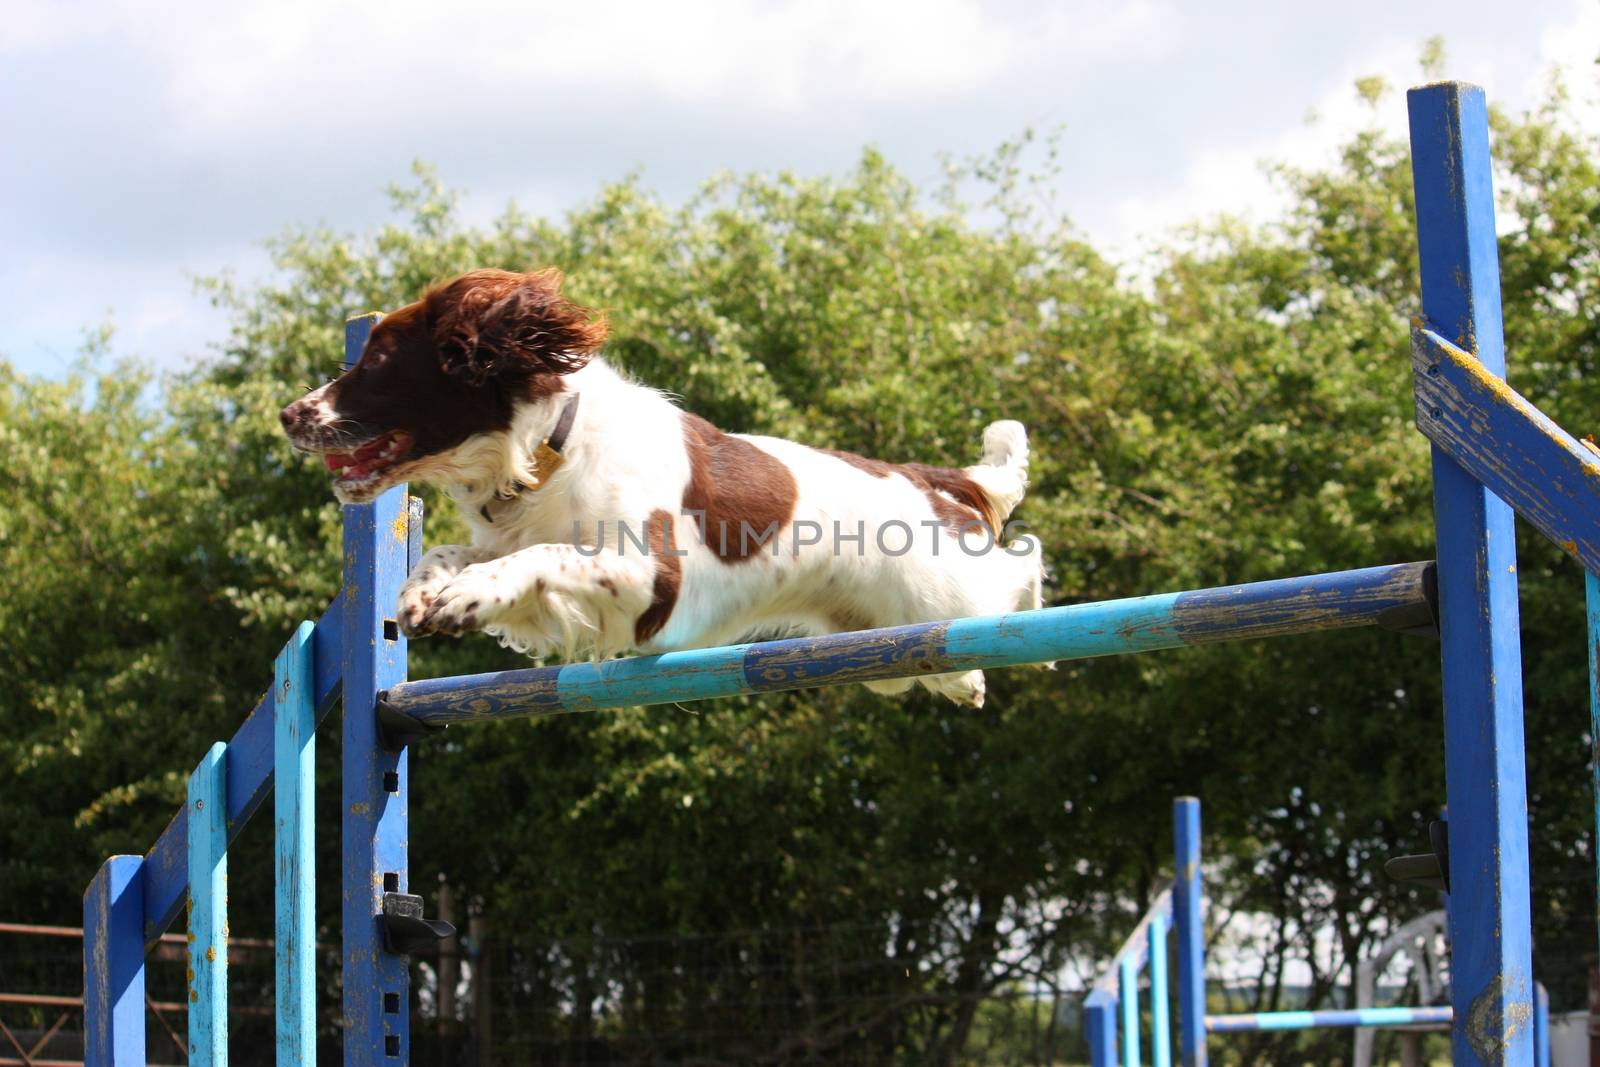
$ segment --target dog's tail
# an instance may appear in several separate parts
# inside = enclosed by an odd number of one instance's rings
[[[1001,420],[990,424],[983,433],[982,463],[965,468],[965,472],[983,493],[999,523],[1004,523],[1024,497],[1028,481],[1029,452],[1026,431],[1022,423],[1012,420]]]

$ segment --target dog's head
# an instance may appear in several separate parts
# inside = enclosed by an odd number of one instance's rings
[[[279,417],[293,446],[320,455],[335,474],[334,491],[344,504],[368,501],[393,484],[443,471],[464,444],[486,434],[507,431],[519,404],[539,401],[564,390],[562,376],[583,367],[605,341],[605,321],[560,294],[561,274],[555,270],[521,273],[487,269],[472,272],[429,290],[422,299],[387,316],[376,325],[357,363],[344,374],[285,407]]]

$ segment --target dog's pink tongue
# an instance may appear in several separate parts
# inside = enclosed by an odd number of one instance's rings
[[[333,471],[350,468],[349,476],[358,476],[365,473],[373,465],[390,461],[409,444],[409,436],[398,431],[392,431],[366,444],[351,453],[324,453],[324,461],[328,470]]]
[[[353,455],[353,461],[358,464],[367,462],[378,457],[393,441],[396,434],[386,434],[356,450]]]

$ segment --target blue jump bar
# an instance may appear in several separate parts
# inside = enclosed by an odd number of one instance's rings
[[[1281,1031],[1339,1027],[1386,1027],[1416,1025],[1448,1026],[1453,1018],[1453,1009],[1448,1006],[1413,1008],[1402,1007],[1300,1012],[1293,1011],[1213,1016],[1206,1016],[1206,1029],[1211,1032]]]
[[[1236,640],[1380,624],[1403,630],[1431,626],[1432,563],[1417,562],[1239,585],[908,626],[669,653],[661,655],[400,683],[387,690],[388,705],[426,724],[438,725],[502,717],[539,716],[1110,655]]]

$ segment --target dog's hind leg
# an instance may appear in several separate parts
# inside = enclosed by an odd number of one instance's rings
[[[948,698],[957,704],[974,708],[982,708],[986,695],[986,683],[984,674],[980,669],[960,673],[940,674],[918,679],[930,691]]]

